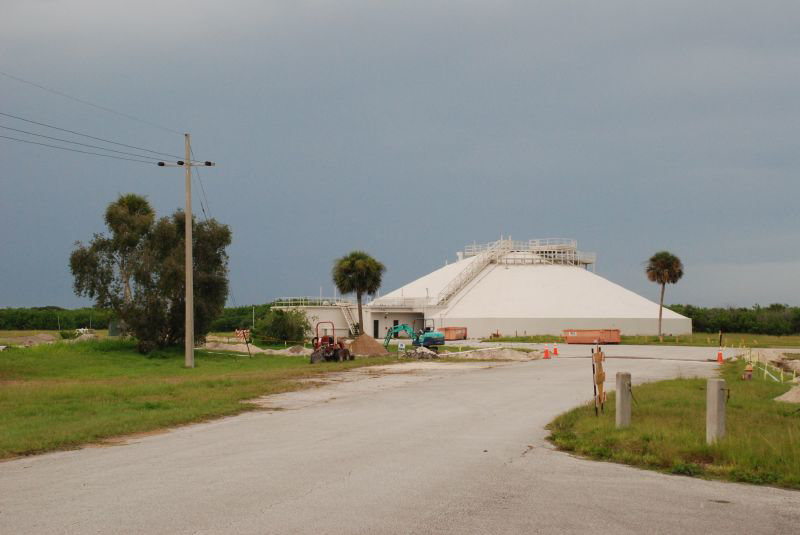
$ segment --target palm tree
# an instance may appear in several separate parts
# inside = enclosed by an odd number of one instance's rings
[[[658,327],[659,339],[663,343],[662,326],[662,321],[663,303],[666,283],[675,284],[683,275],[683,266],[681,260],[675,255],[667,251],[661,251],[654,254],[649,260],[646,267],[646,274],[648,279],[661,285]]]
[[[362,294],[374,295],[381,286],[382,275],[386,269],[384,265],[363,251],[356,250],[343,257],[336,260],[332,270],[332,279],[338,290],[343,294],[355,292],[358,306],[358,330],[363,331]]]

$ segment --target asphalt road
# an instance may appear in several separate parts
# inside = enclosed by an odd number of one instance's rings
[[[591,397],[591,365],[589,359],[565,358],[503,365],[465,364],[394,367],[387,373],[366,369],[323,388],[265,399],[265,406],[284,407],[282,411],[260,411],[132,440],[123,445],[85,448],[0,463],[0,533],[485,533],[798,533],[800,529],[800,492],[692,479],[579,459],[549,448],[544,427],[554,416]],[[635,382],[673,376],[710,375],[716,366],[677,351],[663,359],[610,359],[606,365],[610,385],[616,371],[631,371]]]

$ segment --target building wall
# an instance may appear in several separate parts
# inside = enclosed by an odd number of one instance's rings
[[[396,321],[400,324],[406,323],[413,326],[413,320],[423,318],[423,313],[416,313],[371,311],[367,308],[363,308],[364,326],[364,331],[371,336],[375,333],[373,320],[378,320],[378,339],[383,339],[388,329],[392,327]],[[316,324],[323,321],[331,321],[335,324],[336,336],[345,337],[349,335],[349,329],[344,315],[338,306],[299,306],[295,307],[279,307],[299,309],[305,311],[311,325],[313,337]],[[329,334],[330,325],[320,325],[320,334]],[[358,315],[357,306],[353,305],[350,310],[353,317],[357,322]]]
[[[414,327],[414,320],[419,320],[423,319],[423,313],[417,313],[385,312],[378,310],[370,311],[369,316],[369,320],[365,309],[365,332],[374,337],[374,321],[378,320],[378,338],[383,339],[390,328],[393,327],[395,320],[399,324],[407,324]],[[418,328],[422,327],[418,321]]]
[[[633,318],[471,318],[448,318],[435,318],[436,328],[450,326],[468,328],[468,338],[485,338],[497,332],[505,336],[519,336],[543,334],[556,335],[561,335],[564,329],[620,329],[621,335],[658,335],[658,326],[657,319]],[[683,335],[692,333],[691,318],[665,318],[662,323],[663,334]]]
[[[647,318],[469,318],[433,317],[436,328],[450,326],[468,328],[468,338],[485,338],[496,332],[506,336],[518,336],[542,334],[561,335],[564,329],[620,329],[622,335],[658,335],[657,319]],[[414,320],[423,318],[422,313],[373,311],[363,308],[365,332],[372,337],[374,326],[373,320],[378,320],[378,339],[383,339],[396,320],[401,324],[406,323],[413,326]],[[336,328],[336,336],[348,337],[348,327],[342,311],[337,306],[306,306],[297,308],[305,310],[313,331],[317,321],[333,321]],[[685,335],[693,332],[690,318],[663,318],[663,334]],[[325,331],[330,326],[321,326],[320,334],[331,334]],[[351,307],[353,317],[357,319],[357,307]]]
[[[333,321],[335,328],[335,335],[338,337],[344,337],[348,336],[349,328],[342,312],[338,306],[298,306],[296,307],[276,307],[284,309],[297,309],[305,311],[312,329],[311,336],[315,336],[315,328],[317,323],[323,321]],[[320,335],[330,335],[330,325],[320,325]],[[357,309],[354,313],[355,318],[357,315]]]

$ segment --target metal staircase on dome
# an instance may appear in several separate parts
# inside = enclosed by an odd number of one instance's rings
[[[577,240],[558,238],[536,239],[527,241],[515,241],[501,238],[500,240],[483,245],[469,245],[465,247],[464,258],[476,257],[471,264],[438,293],[437,306],[444,306],[482,272],[485,267],[493,263],[512,265],[530,264],[569,265],[587,268],[595,263],[597,256],[593,253],[584,253],[577,250]],[[518,255],[511,253],[523,253]]]

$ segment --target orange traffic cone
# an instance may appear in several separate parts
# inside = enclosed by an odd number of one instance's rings
[[[718,351],[717,356],[717,363],[722,364],[723,362],[723,353],[721,347]]]
[[[545,347],[543,359],[550,359],[549,345],[546,345]]]
[[[553,356],[558,356],[558,350],[557,343],[554,343],[553,352]]]

